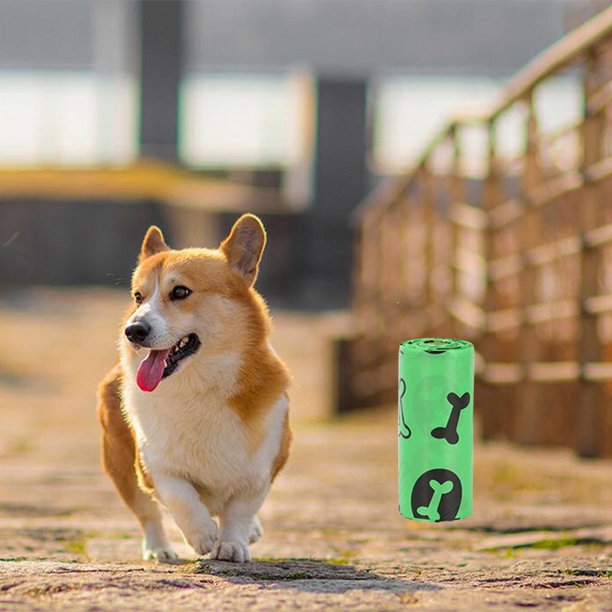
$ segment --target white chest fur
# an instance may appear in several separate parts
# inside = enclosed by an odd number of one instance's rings
[[[253,450],[248,424],[228,405],[227,398],[232,395],[240,365],[239,355],[229,354],[215,357],[214,363],[198,364],[198,368],[189,368],[164,380],[153,393],[143,393],[135,384],[134,372],[135,366],[134,360],[124,359],[124,366],[129,373],[124,382],[124,403],[127,417],[136,431],[139,449],[146,466],[153,476],[158,472],[187,479],[203,491],[205,496],[220,501],[245,488],[268,485],[272,463],[280,448],[284,417],[288,407],[287,399],[283,396],[277,400],[267,413],[263,440],[259,448]]]

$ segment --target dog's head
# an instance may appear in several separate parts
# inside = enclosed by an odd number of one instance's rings
[[[126,345],[135,350],[144,349],[148,351],[138,367],[136,375],[137,385],[144,391],[153,391],[163,378],[170,376],[188,366],[191,357],[204,347],[209,350],[224,350],[233,342],[238,342],[247,325],[253,327],[252,316],[258,298],[252,288],[257,277],[260,261],[266,241],[265,230],[260,220],[254,215],[245,214],[235,223],[230,233],[217,249],[196,248],[173,250],[167,245],[160,229],[154,226],[149,228],[142,244],[139,262],[132,277],[132,292],[134,303],[124,327]]]

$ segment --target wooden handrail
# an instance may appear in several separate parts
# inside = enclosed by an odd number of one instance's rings
[[[600,446],[601,410],[612,387],[612,346],[602,344],[600,321],[612,311],[612,296],[600,283],[612,238],[612,224],[606,207],[612,199],[612,156],[603,139],[612,127],[609,113],[604,112],[612,91],[608,60],[612,46],[612,6],[540,55],[509,82],[499,99],[487,112],[452,118],[438,131],[407,173],[378,187],[360,206],[352,219],[358,223],[358,263],[355,275],[355,310],[361,336],[355,342],[352,381],[356,393],[369,402],[389,401],[395,393],[396,345],[402,337],[451,335],[475,340],[478,353],[476,380],[493,394],[484,402],[500,407],[501,418],[483,415],[485,435],[501,434],[519,442],[551,441],[541,431],[542,418],[550,419],[547,398],[554,397],[557,405],[574,416],[575,448],[583,456],[612,455],[612,443],[603,452]],[[541,81],[579,63],[585,98],[580,121],[558,129],[549,137],[540,134],[534,91]],[[527,143],[510,172],[498,142],[500,116],[517,101],[527,110],[520,134]],[[474,190],[463,169],[463,128],[478,125],[487,137],[479,188]],[[571,151],[572,168],[555,168],[549,162],[549,141],[571,132],[580,151]],[[449,146],[451,158],[442,172],[433,162]],[[574,434],[566,431],[562,445]]]
[[[499,100],[490,109],[483,111],[466,112],[454,115],[432,138],[409,170],[395,180],[394,192],[398,193],[405,192],[409,187],[417,170],[425,165],[436,147],[455,130],[462,126],[469,124],[487,123],[492,121],[515,102],[521,100],[541,81],[560,69],[579,59],[588,48],[605,39],[612,31],[612,7],[610,7],[580,26],[540,54],[510,80],[503,90]],[[387,200],[387,192],[382,185],[366,198],[362,202],[352,213],[352,220],[357,224],[364,210]]]
[[[606,38],[612,33],[612,5],[571,32],[537,56],[523,69],[511,79],[505,88],[500,100],[491,112],[491,118],[495,118],[514,103],[525,98],[538,83],[581,58],[587,50]]]
[[[592,381],[600,381],[612,378],[612,362],[587,362],[581,370],[580,363],[573,361],[564,361],[562,362],[536,362],[531,365],[526,374],[520,363],[513,363],[490,362],[486,364],[482,376],[489,384],[515,384],[524,379],[530,379],[536,381],[547,383],[575,381],[581,378]]]

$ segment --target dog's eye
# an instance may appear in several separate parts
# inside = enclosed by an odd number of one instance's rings
[[[134,295],[134,300],[137,305],[139,305],[142,303],[143,299],[142,294],[139,292],[135,292]]]
[[[190,289],[184,286],[177,286],[173,288],[170,294],[170,300],[181,300],[187,298],[192,292]]]

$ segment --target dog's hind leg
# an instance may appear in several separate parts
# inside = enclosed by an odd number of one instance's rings
[[[163,562],[174,562],[178,557],[169,543],[163,527],[161,514],[158,504],[139,487],[136,466],[137,453],[133,432],[124,419],[121,409],[120,389],[121,381],[121,369],[117,365],[101,383],[98,389],[98,417],[103,429],[102,444],[102,454],[103,466],[113,481],[121,497],[138,519],[144,532],[143,551],[143,559],[156,559]]]

